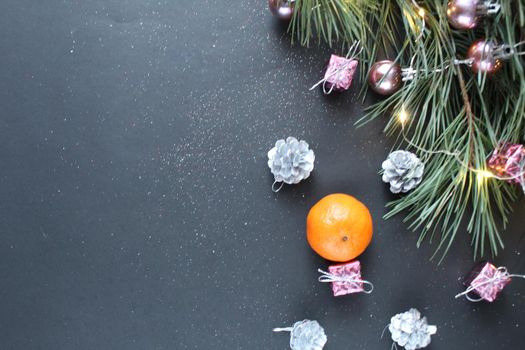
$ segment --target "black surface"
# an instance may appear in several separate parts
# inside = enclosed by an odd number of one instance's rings
[[[390,340],[379,336],[393,314],[417,306],[439,329],[429,349],[522,349],[525,320],[525,280],[514,280],[495,304],[474,304],[452,298],[461,289],[460,278],[474,265],[467,236],[463,234],[443,265],[428,261],[432,247],[415,248],[416,235],[407,231],[400,218],[384,222],[385,204],[392,197],[376,172],[393,144],[381,134],[385,119],[357,130],[353,125],[363,110],[357,97],[358,84],[341,96],[328,98],[307,89],[320,78],[330,50],[291,48],[287,35],[266,9],[266,1],[6,0],[0,1],[0,101],[1,105],[0,148],[1,171],[0,270],[0,349],[286,349],[289,340],[286,334],[272,334],[271,329],[305,318],[318,319],[328,334],[327,349],[390,349]],[[331,192],[347,192],[367,203],[375,220],[374,242],[361,258],[364,276],[376,284],[374,294],[332,298],[329,286],[317,282],[317,269],[328,265],[308,249],[304,234],[306,212],[318,199]],[[306,182],[275,195],[270,190],[272,179],[266,164],[266,153],[277,139],[292,135],[309,141],[317,156],[315,174]],[[525,273],[523,217],[525,213],[522,199],[505,237],[507,248],[495,261],[517,273]]]

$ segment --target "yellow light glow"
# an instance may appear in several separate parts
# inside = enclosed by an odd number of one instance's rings
[[[480,170],[476,171],[477,175],[477,179],[480,183],[484,180],[488,178],[490,178],[494,177],[494,174],[492,172],[485,170]]]
[[[405,124],[409,117],[408,113],[407,112],[404,107],[403,107],[400,112],[399,111],[398,118],[399,122],[403,125]]]
[[[425,17],[425,13],[426,14],[424,9],[422,8],[420,8],[418,12],[419,16],[423,18]]]

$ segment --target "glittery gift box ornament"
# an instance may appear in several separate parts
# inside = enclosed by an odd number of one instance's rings
[[[348,90],[352,83],[353,77],[358,65],[358,61],[354,59],[342,57],[332,54],[328,64],[324,78],[323,91],[328,94],[333,91],[343,91]]]
[[[488,162],[489,167],[497,176],[509,179],[509,182],[517,184],[525,184],[525,180],[522,175],[525,165],[525,147],[520,144],[503,144],[494,150]]]
[[[479,301],[484,300],[490,302],[492,302],[496,300],[499,294],[504,288],[508,284],[511,282],[511,275],[509,275],[505,268],[501,267],[498,268],[489,262],[484,261],[477,264],[474,268],[464,280],[464,284],[468,289],[460,295],[466,295],[470,301]]]
[[[372,283],[362,279],[360,262],[356,260],[348,263],[333,265],[328,267],[328,272],[317,270],[322,274],[319,278],[319,282],[327,282],[331,283],[334,296],[340,296],[349,294],[362,292],[368,294],[372,292],[373,288]]]

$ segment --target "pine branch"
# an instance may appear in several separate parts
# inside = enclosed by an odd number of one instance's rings
[[[359,121],[359,125],[376,118],[390,116],[385,129],[385,133],[399,136],[397,146],[414,151],[426,162],[426,172],[424,180],[416,190],[388,204],[390,211],[385,218],[403,213],[410,228],[420,232],[419,245],[426,239],[437,240],[436,254],[446,255],[459,232],[465,230],[470,233],[475,255],[496,254],[503,245],[499,230],[505,226],[518,192],[516,187],[501,181],[479,177],[479,170],[485,169],[487,157],[500,142],[522,143],[525,138],[525,86],[524,59],[517,56],[506,62],[503,70],[492,77],[472,74],[468,69],[453,65],[455,57],[462,59],[471,43],[477,38],[494,39],[501,43],[515,44],[525,36],[525,0],[502,2],[502,11],[496,18],[485,20],[476,31],[456,31],[451,29],[446,18],[446,0],[423,0],[416,3],[425,10],[424,22],[412,0],[387,1],[297,0],[295,14],[291,27],[301,44],[308,45],[313,37],[331,46],[342,41],[342,47],[360,39],[365,48],[360,59],[366,64],[362,77],[381,52],[394,53],[392,58],[404,67],[413,66],[419,73],[398,92],[369,107],[365,116]],[[402,128],[397,119],[397,114],[402,110],[409,111],[411,118]]]

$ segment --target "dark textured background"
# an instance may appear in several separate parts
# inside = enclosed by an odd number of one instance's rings
[[[407,231],[400,218],[384,222],[384,203],[393,198],[376,172],[393,144],[382,136],[383,119],[357,130],[353,125],[363,109],[357,97],[358,85],[339,97],[324,97],[319,91],[309,92],[308,87],[320,78],[330,50],[291,48],[283,27],[269,14],[265,1],[5,0],[0,1],[0,107],[0,199],[0,350],[42,349],[287,349],[288,336],[271,332],[272,327],[289,325],[303,318],[317,319],[325,328],[329,339],[326,349],[390,349],[390,340],[379,336],[393,314],[416,306],[439,328],[430,349],[523,349],[525,281],[514,281],[495,304],[474,304],[452,298],[461,289],[460,278],[474,265],[467,236],[462,235],[443,266],[428,261],[432,247],[415,248],[416,235]],[[328,265],[308,249],[304,235],[306,212],[318,199],[334,191],[353,194],[369,206],[375,220],[374,242],[361,258],[364,276],[376,284],[374,294],[332,298],[329,286],[318,283],[316,269]],[[272,179],[266,164],[266,153],[277,139],[291,135],[307,140],[317,154],[316,169],[309,181],[275,194],[270,191]],[[525,273],[523,216],[525,211],[523,200],[505,236],[507,248],[495,261],[515,272]]]

